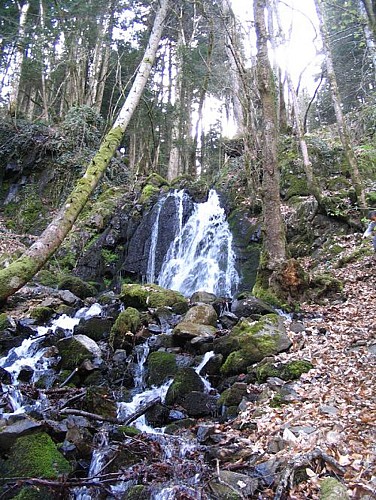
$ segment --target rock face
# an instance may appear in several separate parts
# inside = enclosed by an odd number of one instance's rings
[[[84,335],[74,335],[74,336],[63,339],[58,342],[59,353],[61,356],[61,360],[62,368],[70,370],[73,370],[79,366],[84,360],[89,359],[91,360],[101,356],[101,350],[95,341]]]

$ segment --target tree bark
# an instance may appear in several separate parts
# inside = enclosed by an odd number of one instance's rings
[[[263,176],[262,187],[263,223],[263,266],[270,272],[276,269],[281,262],[286,258],[286,248],[284,224],[281,212],[280,193],[280,173],[278,164],[277,149],[278,129],[276,104],[276,88],[269,58],[267,44],[268,38],[265,20],[265,14],[266,0],[254,0],[254,13],[257,42],[257,64],[258,86],[261,101],[263,137],[262,152]]]
[[[122,108],[110,131],[106,135],[97,153],[90,162],[84,175],[78,182],[70,195],[57,215],[34,244],[19,258],[13,262],[6,268],[0,271],[0,303],[14,293],[29,281],[41,268],[59,247],[66,236],[97,185],[106,169],[109,162],[119,146],[123,135],[137,106],[151,71],[162,33],[169,4],[169,0],[161,0],[143,59],[139,67],[133,84]]]
[[[349,130],[341,106],[341,99],[339,91],[333,63],[332,55],[329,42],[329,34],[327,30],[323,14],[322,5],[322,0],[315,0],[316,11],[318,16],[320,29],[324,51],[326,63],[327,74],[330,85],[333,105],[335,112],[339,136],[348,162],[352,182],[360,208],[365,209],[366,203],[365,194],[356,158],[351,141]]]

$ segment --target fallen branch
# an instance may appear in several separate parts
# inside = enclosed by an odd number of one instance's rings
[[[344,475],[345,469],[332,457],[320,449],[316,448],[311,453],[301,454],[297,456],[287,464],[285,469],[279,481],[278,486],[275,493],[274,500],[281,500],[288,488],[288,485],[291,485],[293,481],[295,471],[300,468],[309,466],[313,460],[317,459],[321,459],[325,462],[329,463],[339,474]]]
[[[142,415],[149,409],[162,401],[159,397],[148,402],[132,414],[123,420],[113,417],[105,417],[101,415],[88,412],[72,408],[61,408],[60,413],[67,415],[73,415],[82,416],[89,419],[99,421],[104,421],[116,424],[128,425]]]

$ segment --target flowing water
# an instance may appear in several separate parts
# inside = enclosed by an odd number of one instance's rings
[[[221,297],[232,297],[239,283],[239,277],[235,267],[235,254],[232,247],[232,235],[226,217],[225,211],[220,205],[219,197],[215,190],[210,190],[207,202],[194,204],[192,214],[184,224],[183,221],[183,208],[184,198],[188,195],[183,191],[175,191],[167,195],[175,197],[176,209],[176,220],[171,221],[171,229],[174,233],[174,237],[164,258],[161,269],[155,279],[155,249],[158,243],[159,231],[159,211],[153,227],[148,266],[148,279],[152,282],[156,281],[162,287],[179,291],[186,296],[190,296],[195,292],[200,290],[209,292]]]

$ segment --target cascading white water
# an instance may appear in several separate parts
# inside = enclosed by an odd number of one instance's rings
[[[210,190],[207,202],[195,204],[193,212],[185,224],[180,223],[176,234],[164,259],[161,270],[156,282],[162,287],[179,291],[186,296],[190,296],[195,292],[201,290],[213,293],[218,296],[227,297],[232,296],[239,282],[239,277],[235,267],[235,255],[232,248],[232,235],[226,218],[224,209],[220,206],[219,197],[215,190]]]

